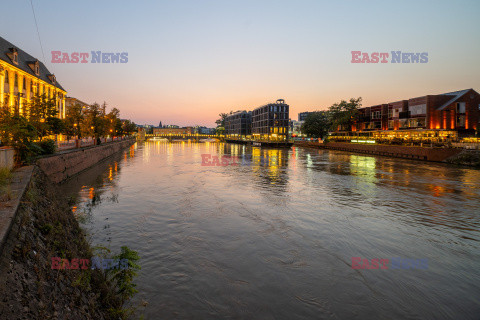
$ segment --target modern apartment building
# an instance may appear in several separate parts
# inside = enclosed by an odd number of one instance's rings
[[[252,110],[252,135],[257,139],[265,139],[277,141],[281,141],[288,140],[289,124],[289,106],[283,99],[279,99],[274,103],[270,103]]]
[[[355,131],[398,130],[426,129],[429,130],[455,130],[461,133],[474,133],[478,128],[480,117],[480,96],[474,89],[466,89],[458,91],[434,95],[429,95],[359,109],[359,117],[350,130]]]
[[[252,117],[252,112],[242,111],[238,111],[234,113],[229,115],[225,119],[225,137],[245,137],[251,135]]]

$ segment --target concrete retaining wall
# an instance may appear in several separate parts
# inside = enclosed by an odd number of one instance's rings
[[[463,149],[449,148],[434,148],[424,147],[406,146],[384,145],[377,145],[359,144],[335,142],[331,142],[324,144],[308,142],[296,142],[295,145],[300,146],[337,150],[370,154],[394,157],[430,161],[443,162],[447,159],[460,153]]]
[[[75,175],[116,153],[121,151],[135,143],[135,139],[107,143],[106,144],[68,151],[39,159],[37,162],[38,167],[43,171],[52,182],[59,183]]]
[[[1,147],[0,150],[0,167],[6,167],[10,169],[12,169],[14,165],[14,156],[15,152],[13,148],[7,147]]]

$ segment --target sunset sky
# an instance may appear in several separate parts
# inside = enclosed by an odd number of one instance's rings
[[[282,97],[291,106],[290,117],[297,120],[297,112],[324,109],[342,99],[362,96],[365,106],[469,88],[480,91],[480,1],[255,1],[128,1],[86,0],[80,1],[33,1],[47,66],[70,95],[88,103],[105,102],[120,109],[122,118],[130,118],[138,124],[165,124],[214,126],[219,113],[242,109],[249,110]],[[2,37],[43,61],[43,57],[29,0],[16,0],[5,3],[0,25]],[[428,52],[428,64],[357,64],[351,63],[351,51],[374,52],[390,52],[396,50],[407,52]],[[67,64],[51,63],[51,51],[74,52],[128,52],[128,64]]]

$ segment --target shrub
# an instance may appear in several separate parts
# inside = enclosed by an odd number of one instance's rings
[[[38,143],[39,147],[43,150],[41,154],[47,155],[45,154],[51,154],[55,153],[56,149],[56,145],[54,140],[50,139],[44,139]]]

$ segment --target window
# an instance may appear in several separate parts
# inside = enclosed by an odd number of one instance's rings
[[[409,127],[413,128],[424,127],[426,126],[426,119],[424,118],[412,118],[414,119],[409,119]]]
[[[419,105],[409,106],[409,110],[411,115],[417,115],[426,114],[426,104],[421,104],[423,105]]]
[[[15,48],[10,48],[10,52],[7,52],[7,56],[10,58],[13,63],[13,64],[18,65],[18,50]]]
[[[465,102],[458,102],[457,105],[457,113],[465,113]]]

